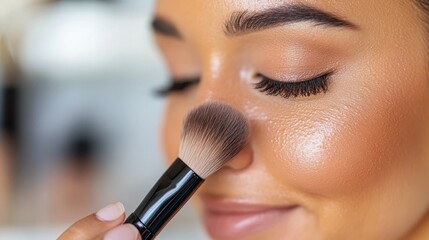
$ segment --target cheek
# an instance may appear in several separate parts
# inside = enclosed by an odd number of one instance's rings
[[[358,185],[363,184],[364,179],[369,180],[382,165],[377,154],[381,149],[377,149],[377,145],[380,145],[386,138],[381,137],[372,130],[371,140],[361,134],[369,129],[360,129],[356,127],[357,119],[354,117],[340,116],[344,118],[335,117],[322,118],[322,120],[301,122],[299,127],[292,129],[288,127],[281,129],[277,129],[276,137],[273,146],[276,146],[275,155],[275,159],[280,160],[275,162],[273,170],[278,169],[275,175],[279,177],[287,178],[287,182],[293,186],[301,190],[317,194],[325,195],[329,195],[337,193],[343,193],[350,188],[356,189]]]
[[[416,134],[422,127],[416,114],[418,106],[424,105],[422,90],[404,83],[401,92],[383,91],[376,86],[368,94],[356,93],[342,98],[327,104],[323,109],[319,107],[311,108],[302,106],[294,110],[281,113],[269,114],[269,120],[259,127],[269,126],[266,132],[260,131],[260,139],[271,143],[263,145],[260,156],[269,157],[265,161],[271,173],[277,179],[290,187],[311,193],[325,196],[342,195],[350,191],[356,191],[375,184],[380,178],[384,178],[393,172],[405,171],[404,165],[412,159],[405,154],[413,146],[418,145]],[[406,93],[413,92],[413,97]],[[311,109],[305,111],[297,109]]]

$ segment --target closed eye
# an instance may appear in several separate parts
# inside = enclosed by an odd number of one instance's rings
[[[296,82],[287,82],[275,80],[269,78],[261,74],[257,74],[257,77],[261,79],[258,83],[255,84],[254,88],[265,94],[273,96],[280,96],[284,98],[296,97],[300,96],[307,97],[319,94],[328,92],[329,79],[333,72],[334,71],[330,71],[309,79]]]
[[[199,77],[194,77],[190,78],[172,79],[169,84],[165,87],[158,90],[155,92],[160,96],[166,96],[172,93],[177,92],[181,92],[185,91],[189,88],[199,83],[200,79]]]

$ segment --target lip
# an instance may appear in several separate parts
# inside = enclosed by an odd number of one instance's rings
[[[297,205],[273,206],[257,203],[249,202],[245,200],[237,199],[228,199],[204,197],[202,198],[203,208],[203,221],[208,232],[214,239],[235,239],[253,235],[263,231],[277,223],[281,220],[288,217],[298,206]]]

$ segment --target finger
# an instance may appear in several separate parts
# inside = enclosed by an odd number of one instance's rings
[[[133,225],[129,224],[125,224],[114,228],[114,229],[108,231],[104,236],[103,240],[139,240],[142,238],[141,237],[137,229]]]
[[[90,215],[82,219],[75,223],[69,228],[60,236],[58,240],[91,240],[96,239],[103,234],[109,230],[123,223],[125,218],[124,207],[122,203],[114,203],[116,204],[111,204],[98,211],[98,212]]]

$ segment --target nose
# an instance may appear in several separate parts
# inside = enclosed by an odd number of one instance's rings
[[[251,164],[253,161],[252,151],[250,145],[251,144],[247,144],[239,153],[224,165],[225,170],[226,169],[230,169],[235,171],[239,171],[247,169]]]
[[[246,116],[245,107],[246,98],[244,93],[245,89],[238,76],[240,74],[229,74],[225,72],[219,71],[215,74],[205,71],[209,74],[203,74],[199,85],[196,101],[196,105],[211,101],[220,102],[231,106],[241,113],[247,118],[250,131],[249,139],[243,149],[235,156],[225,164],[223,169],[228,169],[236,171],[242,171],[249,167],[253,161],[252,146],[251,148],[252,138],[252,123],[248,116]]]

